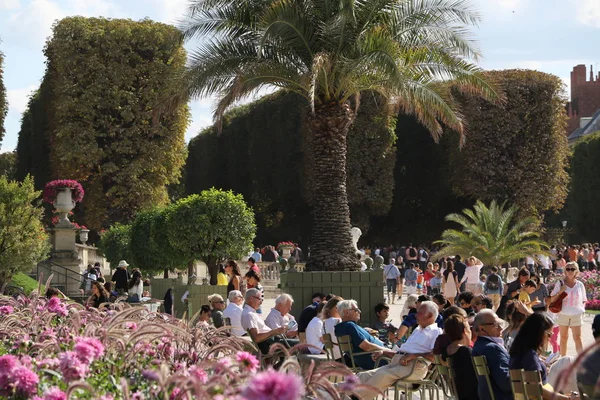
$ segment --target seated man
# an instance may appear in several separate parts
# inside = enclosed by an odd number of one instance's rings
[[[474,296],[473,292],[468,291],[464,291],[459,294],[457,300],[459,306],[464,309],[468,316],[471,316],[475,314],[474,310],[472,308],[472,303]]]
[[[271,330],[264,322],[260,316],[256,311],[260,306],[262,302],[262,298],[260,290],[256,289],[249,289],[245,295],[245,305],[242,312],[241,319],[241,324],[243,329],[248,332],[252,339],[258,346],[260,350],[263,354],[267,354],[271,345],[277,342],[281,342],[285,343],[279,335],[285,334],[287,328],[283,326],[279,328]]]
[[[317,308],[320,302],[326,297],[323,293],[318,292],[313,294],[312,299],[312,304],[306,307],[300,314],[298,320],[298,332],[302,333],[306,331],[306,328],[312,319],[316,316],[317,312]]]
[[[228,296],[229,303],[223,312],[223,318],[229,318],[231,325],[231,331],[233,335],[238,336],[242,336],[246,334],[246,331],[242,327],[241,318],[243,309],[242,305],[244,301],[244,298],[239,290],[232,290]]]
[[[442,331],[435,322],[438,316],[438,308],[436,304],[430,301],[425,301],[419,307],[417,311],[418,326],[405,343],[401,347],[398,354],[385,348],[381,354],[393,358],[389,364],[373,370],[358,373],[358,377],[361,383],[368,386],[362,387],[354,393],[363,400],[375,398],[380,390],[382,392],[388,387],[400,380],[408,382],[423,379],[427,374],[429,363],[417,362],[417,357],[422,357],[431,362],[435,359],[432,352],[436,340]]]
[[[493,303],[492,299],[482,294],[474,296],[474,297],[471,304],[474,312],[477,313],[484,309],[492,309],[493,305]]]
[[[266,325],[270,328],[275,329],[284,326],[290,328],[285,335],[289,338],[298,336],[298,326],[293,316],[289,312],[291,311],[293,303],[293,298],[288,294],[283,293],[275,299],[275,308],[274,306],[265,320]],[[290,326],[290,322],[293,321],[291,328]]]
[[[474,329],[477,334],[477,339],[472,350],[472,357],[485,355],[490,372],[490,379],[494,396],[496,400],[512,400],[513,396],[511,386],[509,372],[509,355],[504,346],[501,338],[502,330],[502,320],[491,310],[487,309],[483,309],[475,316],[474,323]],[[480,400],[487,400],[491,399],[487,383],[484,377],[478,375],[478,394]]]
[[[372,328],[378,332],[379,338],[383,343],[387,344],[391,342],[395,342],[395,335],[398,328],[397,328],[386,320],[389,318],[389,305],[384,303],[378,303],[374,309],[377,319],[372,325]]]
[[[378,339],[369,334],[364,328],[357,324],[361,312],[355,300],[343,300],[338,303],[337,309],[342,321],[335,326],[334,331],[337,338],[348,335],[350,336],[353,347],[353,352],[360,353],[358,352],[380,351],[387,350],[383,343]],[[366,370],[374,368],[375,364],[371,353],[354,357],[355,364],[359,367]]]

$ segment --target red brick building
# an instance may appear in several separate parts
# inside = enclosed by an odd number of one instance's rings
[[[588,79],[586,66],[581,64],[574,67],[571,73],[571,101],[567,103],[566,110],[569,117],[566,135],[569,135],[580,127],[580,119],[593,116],[600,108],[600,71],[595,77],[591,65]]]

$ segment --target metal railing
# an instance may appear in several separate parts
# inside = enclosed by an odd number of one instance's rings
[[[45,284],[49,276],[53,275],[51,286],[57,288],[67,296],[77,298],[82,296],[79,291],[79,287],[84,278],[84,275],[67,267],[47,259],[38,263],[33,271],[28,275],[36,280],[42,279],[42,284]],[[74,286],[78,289],[73,290]]]

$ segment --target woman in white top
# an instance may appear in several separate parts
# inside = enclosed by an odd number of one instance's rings
[[[133,270],[131,278],[128,285],[128,292],[129,296],[128,301],[131,302],[136,303],[141,301],[143,293],[143,286],[142,275],[139,269],[137,268]]]
[[[464,275],[460,283],[466,282],[466,290],[471,292],[475,295],[483,294],[483,289],[480,280],[480,272],[483,264],[480,260],[473,256],[472,256],[467,259],[467,267]]]
[[[559,298],[557,297],[564,292],[568,295],[563,299],[561,312],[558,315],[557,322],[559,326],[560,344],[560,352],[563,357],[567,352],[567,345],[570,327],[578,354],[582,352],[583,348],[581,336],[581,328],[585,311],[585,303],[587,300],[586,290],[582,282],[576,279],[579,273],[579,268],[577,262],[568,262],[565,268],[565,280],[556,283],[554,289],[548,302],[550,304]]]
[[[306,337],[306,343],[309,345],[308,350],[311,354],[318,354],[322,353],[324,345],[322,338],[323,332],[323,325],[322,313],[323,309],[326,305],[327,301],[322,301],[319,305],[317,309],[317,315],[311,320],[307,326],[305,331]]]
[[[342,298],[337,296],[330,299],[327,303],[323,310],[322,314],[323,324],[323,332],[330,335],[333,345],[333,352],[334,360],[341,360],[342,356],[339,348],[337,336],[335,334],[334,328],[341,320],[337,307],[338,303],[343,300]]]

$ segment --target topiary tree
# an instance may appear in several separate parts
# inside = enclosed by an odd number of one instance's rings
[[[459,254],[464,257],[473,256],[478,257],[486,266],[499,266],[513,260],[541,254],[547,254],[548,246],[540,237],[540,233],[530,228],[535,226],[537,220],[533,217],[517,218],[518,209],[515,205],[505,209],[505,204],[499,204],[492,200],[488,208],[483,202],[478,200],[472,209],[464,209],[462,214],[449,214],[445,220],[461,225],[462,230],[448,229],[443,232],[440,240],[436,242],[444,247],[435,255],[439,258]]]
[[[16,175],[16,151],[11,151],[13,152],[0,153],[0,175],[6,176],[7,180],[14,180]]]
[[[255,236],[256,228],[253,210],[246,203],[241,195],[237,195],[230,191],[223,191],[212,188],[182,199],[166,209],[166,232],[170,243],[175,249],[179,250],[184,258],[188,260],[198,259],[206,263],[209,271],[211,284],[215,285],[218,271],[218,262],[228,258],[239,258],[252,249],[252,242]]]
[[[38,262],[42,261],[47,255],[50,249],[48,238],[41,221],[43,214],[43,209],[39,204],[40,191],[35,191],[32,177],[26,177],[23,182],[9,181],[6,176],[0,176],[0,290],[17,273],[32,270]]]
[[[148,20],[136,21],[115,19],[73,17],[61,20],[53,27],[53,36],[46,44],[47,69],[38,95],[33,97],[28,111],[24,115],[18,149],[19,174],[34,173],[37,183],[43,184],[38,175],[46,171],[50,178],[66,178],[79,180],[85,187],[88,199],[80,208],[83,215],[79,219],[91,228],[98,230],[117,222],[127,223],[132,220],[138,211],[168,202],[167,186],[178,182],[186,156],[185,133],[189,120],[189,111],[184,100],[169,111],[158,116],[152,111],[159,97],[185,67],[186,54],[182,45],[180,32],[173,27]]]
[[[113,268],[116,268],[120,260],[126,260],[133,265],[132,261],[133,259],[130,247],[131,235],[131,225],[124,225],[116,222],[110,229],[101,233],[100,240],[98,244],[98,250],[102,253]]]
[[[171,246],[166,233],[166,214],[164,208],[155,208],[138,213],[131,225],[130,238],[130,249],[133,263],[147,274],[154,275],[161,271],[165,270],[165,278],[168,277],[168,271],[186,264],[187,260],[182,257],[182,253]]]
[[[458,194],[485,201],[497,200],[518,206],[522,215],[538,215],[548,210],[559,211],[566,200],[569,178],[567,170],[569,153],[567,139],[564,133],[566,124],[564,86],[560,78],[551,74],[528,70],[504,70],[485,73],[489,80],[497,82],[504,92],[506,101],[502,104],[496,104],[476,96],[455,92],[467,123],[466,143],[460,152],[457,145],[451,147],[450,157],[451,183]]]
[[[2,52],[0,52],[0,149],[1,147],[5,132],[4,124],[6,116],[8,112],[8,106],[6,90],[3,79],[3,66],[4,56]]]
[[[574,218],[575,226],[581,235],[583,241],[598,241],[600,237],[600,216],[598,212],[598,204],[600,204],[600,190],[596,182],[600,173],[600,132],[596,132],[585,136],[576,143],[574,147],[571,163],[571,191],[569,195],[568,206],[569,214]]]

